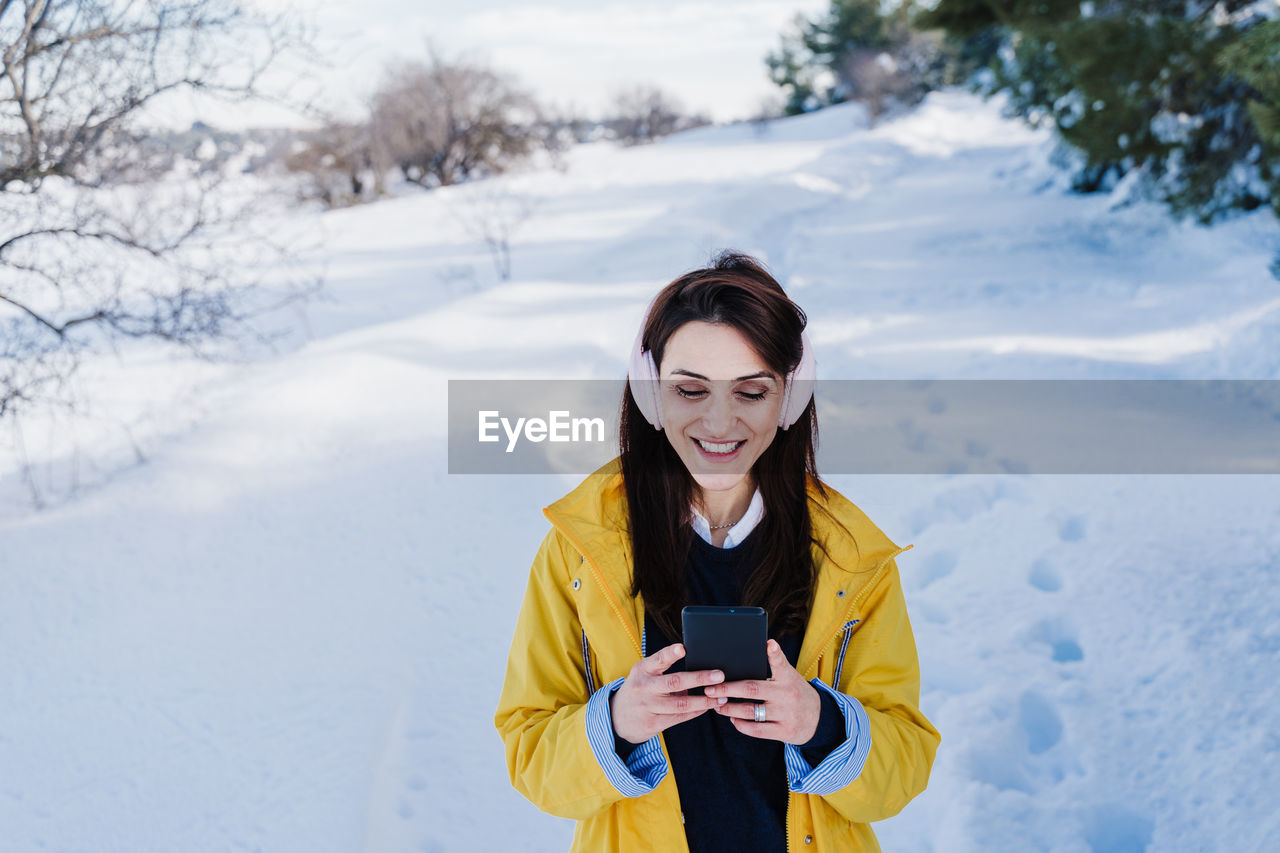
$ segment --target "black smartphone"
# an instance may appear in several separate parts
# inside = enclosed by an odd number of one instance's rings
[[[685,647],[685,670],[690,671],[717,669],[724,671],[726,682],[744,680],[765,680],[771,677],[766,645],[768,637],[767,614],[764,608],[690,605],[682,609],[683,643]],[[704,695],[704,687],[689,688],[689,695]]]

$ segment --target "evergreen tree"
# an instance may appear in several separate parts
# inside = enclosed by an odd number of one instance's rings
[[[850,100],[868,101],[877,112],[882,99],[891,97],[914,103],[929,90],[945,82],[946,57],[938,38],[929,38],[915,31],[910,23],[916,7],[908,0],[887,6],[884,11],[879,0],[832,0],[830,7],[815,20],[798,14],[793,20],[791,31],[783,35],[780,48],[766,57],[771,79],[786,91],[785,114],[794,115]]]
[[[1274,203],[1280,150],[1276,138],[1278,41],[1276,23],[1263,18],[1257,0],[1177,0],[940,0],[935,8],[920,15],[919,25],[941,27],[957,38],[997,32],[1003,45],[989,57],[988,91],[1005,90],[1016,113],[1033,119],[1051,118],[1059,134],[1082,154],[1072,185],[1083,192],[1105,189],[1130,170],[1141,170],[1147,185],[1177,213],[1190,213],[1206,224],[1232,212]]]
[[[1280,209],[1280,132],[1280,20],[1270,20],[1250,28],[1242,37],[1222,51],[1219,57],[1219,66],[1223,73],[1237,77],[1250,89],[1245,105],[1258,138],[1260,149],[1259,178],[1266,182],[1272,209]],[[1280,279],[1280,259],[1277,260],[1272,272]]]

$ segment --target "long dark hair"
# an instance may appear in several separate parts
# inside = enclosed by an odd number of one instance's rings
[[[623,394],[620,416],[620,460],[627,500],[633,567],[632,595],[643,595],[647,611],[668,638],[681,637],[680,611],[687,602],[685,571],[693,536],[691,508],[696,482],[666,437],[646,420],[627,385]],[[806,477],[826,496],[815,467],[816,413],[813,399],[792,427],[779,431],[751,469],[766,508],[749,557],[758,561],[744,587],[742,604],[766,608],[772,636],[803,632],[812,604],[817,572],[812,556]],[[646,319],[642,343],[653,355],[655,365],[661,365],[665,345],[678,328],[691,321],[729,325],[743,335],[763,362],[781,378],[797,367],[802,355],[801,334],[808,320],[759,261],[742,253],[727,250],[718,255],[711,266],[681,275],[658,294]]]

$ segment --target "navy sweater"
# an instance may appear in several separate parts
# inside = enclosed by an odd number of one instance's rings
[[[783,743],[740,734],[729,719],[711,710],[666,730],[664,736],[679,793],[690,853],[711,853],[748,850],[785,852],[786,846],[785,826],[788,790]],[[717,548],[695,534],[687,565],[689,604],[742,605],[741,593],[755,564],[750,555],[763,525],[758,525],[742,542],[731,548]],[[820,721],[813,739],[801,746],[801,755],[814,767],[845,740],[844,714],[833,698],[821,690],[822,704]],[[645,620],[645,651],[650,654],[681,639],[668,639],[647,613]],[[770,636],[777,640],[792,667],[796,665],[802,637],[795,633],[776,637],[770,625]],[[615,736],[615,748],[624,762],[636,746]],[[667,672],[685,671],[685,661],[681,658]]]

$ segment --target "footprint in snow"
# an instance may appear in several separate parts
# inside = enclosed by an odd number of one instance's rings
[[[1048,751],[1062,739],[1063,727],[1061,718],[1053,704],[1041,694],[1035,691],[1024,692],[1019,701],[1019,724],[1026,738],[1028,751],[1034,756]]]
[[[913,536],[917,536],[933,524],[951,522],[964,522],[992,509],[998,501],[1008,496],[1008,486],[997,481],[993,484],[968,484],[949,489],[935,496],[930,505],[918,507],[909,514],[908,521]]]
[[[1108,804],[1092,808],[1084,815],[1085,839],[1089,844],[1092,853],[1137,853],[1147,850],[1151,842],[1154,826],[1153,820],[1118,805]]]
[[[1061,589],[1062,583],[1061,578],[1057,570],[1047,558],[1041,557],[1033,564],[1028,576],[1028,581],[1031,586],[1045,592],[1055,592]]]
[[[1059,527],[1059,536],[1062,541],[1067,542],[1077,542],[1085,539],[1085,518],[1082,516],[1072,516],[1061,523]]]
[[[1063,619],[1053,619],[1039,621],[1031,630],[1030,638],[1033,643],[1044,644],[1049,647],[1052,659],[1059,663],[1068,663],[1082,661],[1084,657],[1083,651],[1078,641],[1075,629]]]

